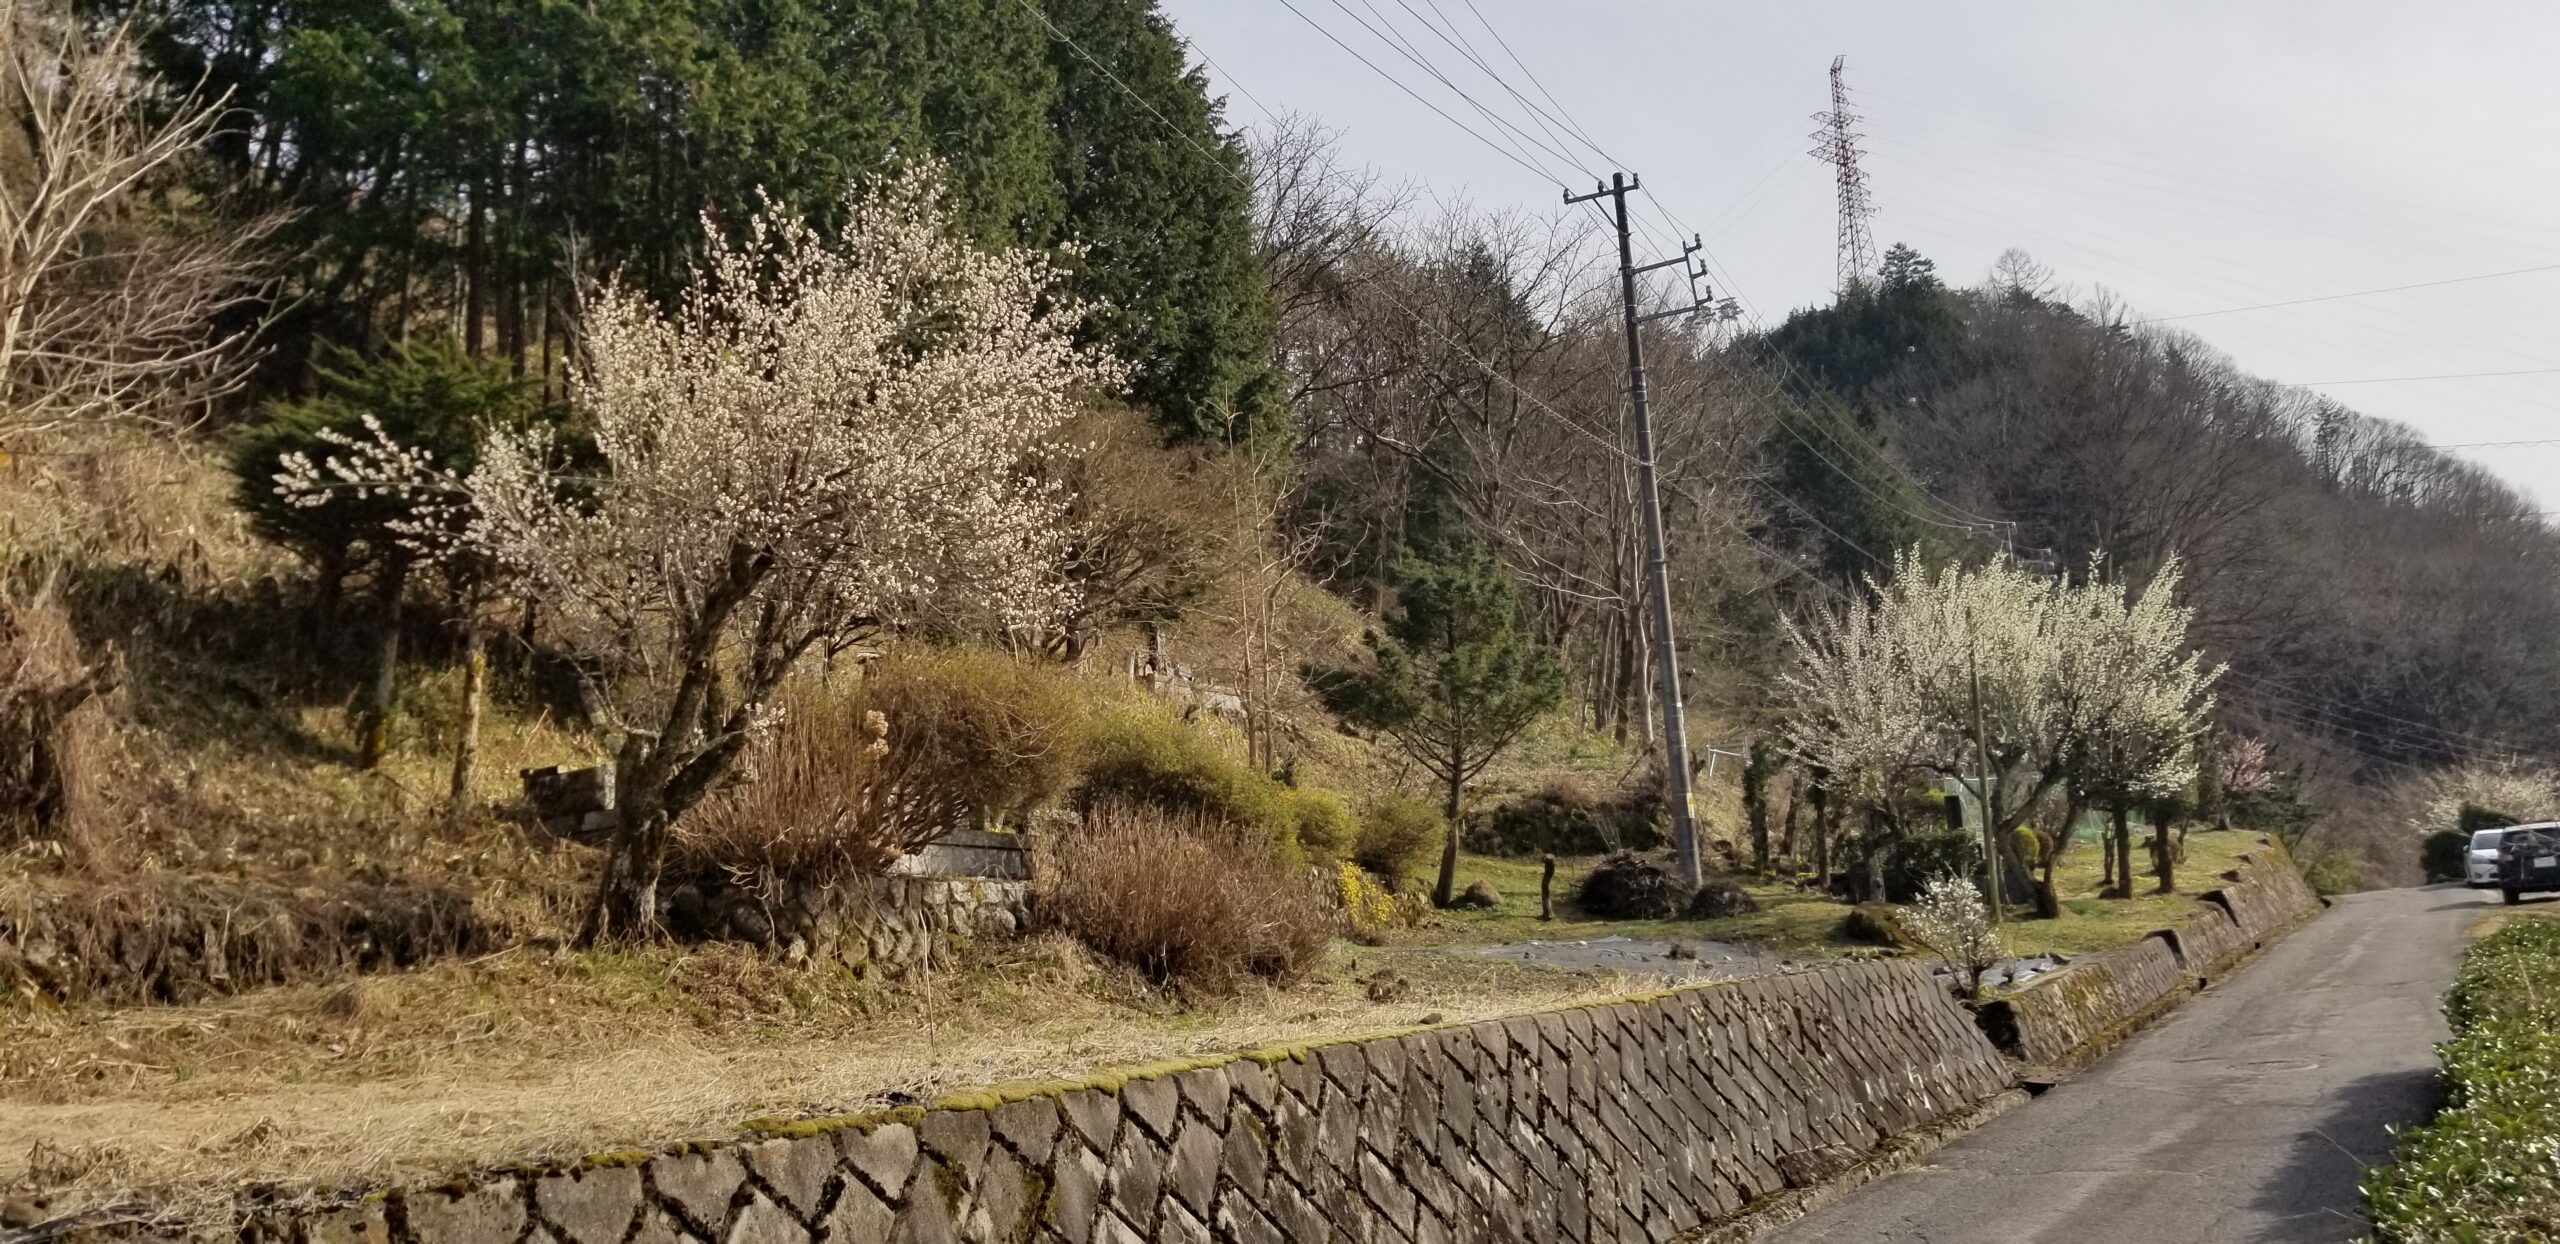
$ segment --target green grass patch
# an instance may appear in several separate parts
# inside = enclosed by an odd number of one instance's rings
[[[1583,913],[1573,898],[1598,857],[1559,858],[1555,886],[1555,920],[1539,920],[1539,859],[1461,855],[1457,883],[1489,882],[1503,899],[1492,909],[1459,909],[1446,913],[1425,940],[1436,945],[1477,946],[1537,940],[1570,941],[1617,935],[1637,939],[1712,940],[1760,945],[1805,957],[1837,956],[1861,949],[1863,944],[1841,936],[1840,925],[1851,906],[1783,880],[1737,879],[1761,906],[1755,913],[1717,920],[1602,920]],[[2137,849],[2137,896],[2130,899],[2102,899],[2103,858],[2093,844],[2077,844],[2056,871],[2065,914],[2053,921],[2028,919],[2025,896],[2015,896],[2006,933],[2012,953],[2089,953],[2133,943],[2152,931],[2182,922],[2205,910],[2199,895],[2222,884],[2219,874],[2238,865],[2240,854],[2259,848],[2256,834],[2235,831],[2190,833],[2174,894],[2152,894],[2147,855]]]
[[[2444,1005],[2455,1036],[2439,1048],[2447,1093],[2444,1107],[2430,1123],[2401,1134],[2396,1160],[2369,1173],[2361,1186],[2377,1240],[2388,1242],[2447,1241],[2473,1242],[2542,1241],[2560,1237],[2560,1043],[2550,1036],[2560,1025],[2560,918],[2515,919],[2474,944]]]

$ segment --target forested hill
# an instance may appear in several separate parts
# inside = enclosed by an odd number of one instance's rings
[[[2479,467],[2428,446],[2410,429],[2244,373],[2193,334],[2142,325],[2138,312],[2103,300],[2068,303],[2020,256],[1978,288],[1951,288],[1908,248],[1894,248],[1878,283],[1828,307],[1801,311],[1744,347],[1787,376],[1795,423],[1822,422],[1916,477],[1938,501],[1878,483],[1894,474],[1880,465],[1852,478],[1815,455],[1840,446],[1779,431],[1768,439],[1772,467],[1786,498],[1823,518],[1824,530],[1782,505],[1770,520],[1782,540],[1837,577],[1870,572],[1869,554],[1919,544],[1962,549],[2004,544],[2073,572],[2101,556],[2140,582],[2172,555],[2185,560],[2201,638],[2232,667],[2220,694],[2229,713],[2370,778],[2545,746],[2560,730],[2560,539],[2526,498]],[[1977,519],[2002,524],[1988,533],[1961,529]]]

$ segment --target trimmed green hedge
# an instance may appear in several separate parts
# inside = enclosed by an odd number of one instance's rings
[[[2560,921],[2534,919],[2514,923],[2473,945],[2445,1005],[2455,1036],[2439,1049],[2447,1085],[2446,1105],[2430,1123],[2402,1134],[2395,1162],[2371,1171],[2362,1186],[2377,1240],[2398,1243],[2540,1241],[2560,1237],[2560,1037]]]

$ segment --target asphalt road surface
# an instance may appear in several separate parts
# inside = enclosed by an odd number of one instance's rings
[[[1839,1244],[1870,1242],[2121,1244],[2347,1241],[2362,1235],[2355,1184],[2363,1167],[2389,1154],[2388,1125],[2424,1118],[2435,1101],[2433,1044],[2447,1035],[2439,1008],[2472,923],[2499,902],[2496,893],[2438,887],[2352,895],[2079,1076],[1932,1155],[1920,1167],[1888,1177],[1762,1239]]]

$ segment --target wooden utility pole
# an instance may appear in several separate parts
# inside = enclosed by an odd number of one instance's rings
[[[1638,267],[1633,258],[1627,195],[1641,186],[1623,173],[1613,173],[1611,184],[1584,195],[1565,195],[1567,205],[1611,197],[1619,250],[1638,494],[1646,546],[1646,579],[1652,614],[1657,686],[1661,712],[1666,801],[1671,811],[1681,880],[1692,889],[1704,882],[1688,768],[1688,751],[1668,586],[1666,546],[1647,396],[1640,328],[1643,323],[1668,316],[1695,314],[1705,309],[1705,300],[1693,297],[1692,306],[1647,315],[1638,308],[1637,278],[1645,272],[1677,266],[1695,282],[1696,274],[1688,271],[1689,258],[1701,248],[1695,238],[1677,258]]]
[[[1988,746],[1970,609],[1966,613],[1970,708],[1979,769],[1976,782],[1986,864],[1988,906],[1995,926],[2003,920],[2002,873],[2004,861],[1997,839],[1996,824],[1996,791]]]

